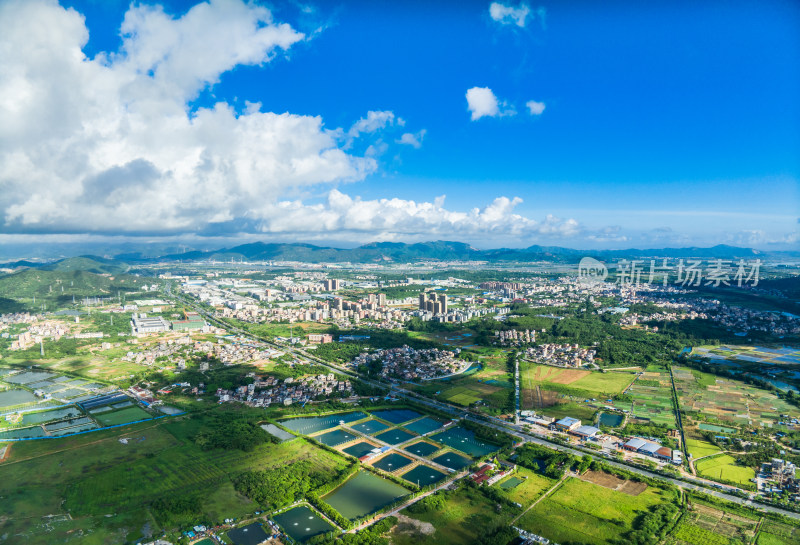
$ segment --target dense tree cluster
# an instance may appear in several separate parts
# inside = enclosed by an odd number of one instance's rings
[[[634,521],[633,529],[625,535],[624,539],[617,540],[619,544],[632,545],[649,545],[659,542],[665,538],[669,525],[675,518],[679,511],[678,507],[670,502],[653,506],[649,512],[641,515]]]
[[[204,450],[209,450],[217,448],[226,449],[237,449],[249,452],[259,445],[268,441],[276,441],[276,439],[261,428],[243,411],[217,412],[207,420],[203,430],[195,435],[194,440],[197,445]]]
[[[555,479],[561,478],[567,470],[575,463],[577,459],[569,454],[553,450],[529,443],[517,448],[517,457],[515,462],[519,465],[535,471],[539,471],[546,476]]]
[[[238,476],[234,481],[234,486],[237,491],[258,503],[261,507],[274,509],[289,505],[303,498],[311,489],[320,486],[330,477],[313,472],[311,463],[303,460],[284,467],[261,471],[248,471]]]

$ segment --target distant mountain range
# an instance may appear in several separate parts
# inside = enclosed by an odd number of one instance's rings
[[[7,268],[36,268],[53,271],[85,271],[101,274],[118,274],[126,272],[131,266],[162,262],[231,261],[259,262],[268,261],[290,261],[314,263],[410,263],[432,261],[483,261],[491,263],[520,263],[535,262],[576,263],[582,258],[588,256],[604,261],[613,261],[623,259],[677,258],[718,259],[800,260],[800,252],[773,252],[723,245],[706,248],[693,247],[678,248],[609,250],[579,250],[561,247],[536,245],[521,249],[505,248],[482,250],[465,243],[449,241],[436,241],[412,244],[393,242],[378,242],[347,249],[301,243],[275,243],[255,242],[222,249],[168,254],[156,257],[137,252],[118,254],[112,259],[90,255],[68,258],[48,263],[23,260],[2,264]]]
[[[722,245],[706,248],[678,248],[610,250],[579,250],[560,247],[535,245],[524,249],[505,248],[482,250],[465,243],[449,241],[435,241],[411,244],[394,242],[376,242],[349,249],[345,249],[301,243],[270,243],[258,242],[210,251],[194,251],[151,258],[135,253],[116,255],[116,259],[130,263],[177,261],[294,261],[314,263],[327,262],[378,263],[403,263],[427,261],[483,261],[495,263],[504,262],[551,262],[574,263],[587,256],[607,261],[621,259],[640,259],[656,257],[669,258],[730,259],[800,259],[800,252],[765,252],[759,250]]]

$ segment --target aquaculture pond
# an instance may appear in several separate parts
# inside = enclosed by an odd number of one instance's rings
[[[0,408],[16,406],[37,401],[38,398],[32,393],[21,389],[10,389],[12,390],[0,391]]]
[[[468,454],[474,457],[481,457],[501,449],[499,446],[477,439],[476,439],[473,432],[464,428],[458,427],[452,427],[442,432],[431,436],[431,439]]]
[[[343,449],[343,452],[355,457],[360,458],[370,452],[376,448],[376,446],[364,441],[362,441]]]
[[[604,426],[613,427],[617,427],[623,423],[624,417],[618,414],[605,412],[600,414],[599,419],[599,424]]]
[[[347,481],[322,499],[346,518],[353,520],[371,514],[389,505],[408,494],[408,490],[392,482],[365,471],[361,471]]]
[[[419,465],[406,473],[402,474],[402,478],[421,487],[438,482],[447,477],[447,474],[425,465]]]
[[[407,466],[412,463],[411,459],[396,453],[391,453],[372,463],[373,466],[386,472],[391,473]]]
[[[336,429],[314,437],[312,438],[330,447],[334,447],[352,440],[356,438],[356,436],[340,429]]]
[[[414,454],[418,456],[428,456],[433,453],[441,449],[441,447],[432,444],[424,441],[421,441],[412,445],[403,447],[403,449],[410,453]]]
[[[445,467],[455,470],[459,470],[470,465],[472,463],[472,459],[466,457],[452,452],[448,452],[433,459],[433,462]]]
[[[367,435],[374,435],[383,431],[387,430],[390,426],[379,421],[380,420],[371,419],[351,426],[349,427],[354,430]]]
[[[413,422],[403,425],[404,428],[421,435],[434,431],[442,427],[442,423],[436,420],[427,416]]]
[[[345,413],[314,417],[291,418],[279,421],[283,426],[295,432],[306,435],[336,427],[342,422],[347,423],[352,422],[366,418],[368,415],[362,412],[358,411],[357,412]]]
[[[272,517],[275,522],[293,539],[301,542],[305,541],[314,536],[327,533],[336,529],[307,506],[299,506]]]
[[[376,439],[392,445],[396,445],[409,440],[415,437],[413,434],[400,429],[394,428],[375,436]]]
[[[371,411],[373,415],[381,419],[395,424],[399,424],[423,416],[423,415],[415,411],[407,409],[388,409],[384,410]]]

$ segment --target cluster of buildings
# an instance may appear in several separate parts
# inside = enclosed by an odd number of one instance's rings
[[[271,405],[289,405],[324,399],[330,397],[349,397],[353,395],[352,383],[348,380],[338,380],[336,376],[332,374],[312,375],[297,379],[290,377],[280,380],[272,376],[257,378],[252,384],[240,386],[234,390],[218,389],[216,393],[220,402],[241,402],[256,407],[267,407]]]
[[[491,486],[513,472],[516,468],[516,466],[497,461],[499,462],[497,464],[490,462],[485,463],[479,467],[480,468],[469,476],[473,482],[480,486],[484,484]]]
[[[705,313],[692,310],[686,312],[673,311],[669,312],[660,312],[647,315],[635,313],[631,313],[624,316],[620,319],[619,324],[623,326],[635,326],[642,322],[670,322],[688,319],[692,320],[697,319],[706,319],[710,317]],[[654,331],[659,330],[655,326]]]
[[[238,309],[223,308],[217,312],[217,316],[224,318],[232,318],[242,321],[253,323],[259,323],[280,322],[284,323],[307,322],[334,323],[343,327],[349,327],[362,321],[367,320],[375,322],[377,327],[388,329],[400,328],[410,317],[407,312],[401,309],[388,307],[378,302],[378,297],[373,304],[367,300],[363,303],[346,301],[338,297],[315,302],[308,306],[297,307],[281,306],[274,308],[265,308],[254,306]]]
[[[796,475],[796,465],[783,459],[774,458],[769,462],[763,462],[761,469],[755,480],[757,482],[759,491],[766,494],[780,493],[784,491],[797,494],[800,490],[800,482]]]
[[[215,343],[208,341],[194,343],[194,349],[195,353],[203,353],[208,357],[217,359],[226,365],[234,365],[239,363],[265,361],[283,356],[284,352],[273,349],[268,347],[262,343],[254,341],[246,340],[230,342],[220,340]]]
[[[434,291],[422,292],[419,295],[419,310],[434,314],[435,315],[446,315],[448,312],[448,303],[446,294],[438,294]]]
[[[418,350],[405,346],[399,348],[379,350],[369,354],[358,355],[350,364],[355,367],[377,361],[382,363],[381,377],[408,380],[426,380],[459,373],[464,371],[470,366],[470,362],[456,359],[459,350],[451,351],[436,349],[424,349]]]
[[[668,462],[678,465],[682,465],[682,455],[680,451],[671,449],[655,442],[637,437],[633,437],[621,445],[623,449],[631,452],[635,452],[649,456],[661,461]]]
[[[576,344],[544,344],[526,349],[526,358],[532,362],[561,367],[570,367],[575,368],[587,365],[594,365],[595,349],[581,348]]]
[[[72,330],[70,324],[62,321],[52,320],[41,320],[33,319],[30,323],[29,328],[25,331],[18,333],[16,340],[11,341],[10,350],[26,350],[40,343],[46,339],[51,339],[57,341],[64,337],[79,339],[83,339],[104,338],[103,332],[90,332],[82,331],[70,335]],[[3,337],[8,337],[8,334],[4,334]]]
[[[209,328],[205,321],[199,314],[192,312],[185,312],[182,320],[169,321],[161,316],[148,316],[143,313],[138,314],[134,313],[131,318],[131,335],[138,336],[171,331],[185,331],[189,332],[194,331],[208,332]]]
[[[180,369],[185,368],[185,357],[174,358],[178,352],[186,352],[186,348],[191,344],[195,344],[191,338],[187,337],[183,337],[178,339],[170,339],[148,348],[138,351],[128,351],[122,358],[123,360],[149,366],[155,363],[157,358],[165,358],[171,363]]]
[[[497,343],[502,346],[506,346],[510,345],[515,346],[519,346],[523,344],[536,343],[536,332],[528,329],[522,330],[513,330],[495,331],[494,335],[497,340]]]

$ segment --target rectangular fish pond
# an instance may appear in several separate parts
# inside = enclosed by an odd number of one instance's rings
[[[456,426],[450,428],[443,432],[430,436],[430,438],[457,450],[464,452],[474,457],[480,457],[498,451],[501,447],[478,439],[476,439],[473,432],[464,428]]]
[[[272,517],[273,519],[283,530],[287,534],[296,541],[303,542],[315,536],[333,531],[336,529],[307,506],[299,506]]]
[[[346,518],[354,520],[373,513],[393,503],[408,494],[408,490],[388,480],[379,477],[367,471],[361,471],[349,479],[343,484],[322,499]]]
[[[324,430],[336,427],[342,422],[347,423],[367,418],[368,414],[358,411],[355,412],[313,417],[290,418],[279,421],[283,426],[297,433],[308,435]]]

